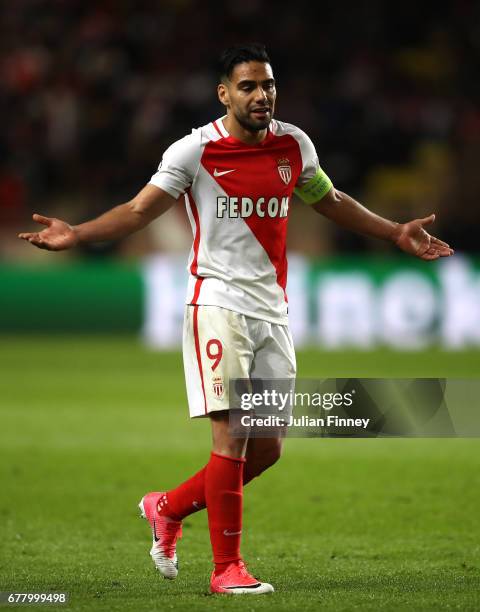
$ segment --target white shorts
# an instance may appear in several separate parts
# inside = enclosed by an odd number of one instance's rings
[[[275,324],[263,320],[257,319],[217,306],[187,305],[185,309],[183,336],[183,355],[190,417],[206,416],[213,411],[229,410],[229,381],[236,378],[249,379],[295,378],[296,364],[293,342],[288,326]]]

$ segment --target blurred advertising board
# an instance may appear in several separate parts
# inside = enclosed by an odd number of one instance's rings
[[[480,346],[480,259],[457,256],[431,264],[408,258],[337,257],[313,261],[292,253],[289,258],[289,280],[287,289],[289,304],[290,323],[297,347],[315,345],[333,349],[349,347],[369,349],[381,345],[399,349],[422,349],[434,345],[457,349]],[[176,348],[181,345],[181,333],[187,273],[184,257],[157,255],[137,264],[107,263],[69,263],[45,268],[20,265],[0,265],[0,331],[10,333],[24,332],[93,333],[139,332],[151,347]]]
[[[433,344],[455,349],[480,345],[480,262],[460,256],[429,263],[409,258],[389,259],[341,259],[319,262],[308,269],[310,297],[310,333],[324,346],[334,348],[349,346],[369,348],[378,344],[400,349],[422,349]]]

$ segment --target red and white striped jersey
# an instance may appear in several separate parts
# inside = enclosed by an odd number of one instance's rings
[[[248,145],[229,135],[224,126],[222,119],[218,119],[176,142],[167,149],[158,170],[149,181],[177,199],[183,193],[194,237],[188,267],[190,275],[187,293],[187,304],[212,305],[223,307],[249,316],[280,324],[287,324],[287,297],[285,292],[287,276],[286,241],[289,207],[294,189],[302,197],[305,186],[309,188],[321,172],[313,143],[300,129],[290,124],[272,120],[266,137],[260,144]],[[332,185],[323,173],[321,195],[325,194]]]

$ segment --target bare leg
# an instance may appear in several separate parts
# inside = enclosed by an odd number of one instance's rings
[[[259,475],[278,461],[281,455],[283,443],[283,436],[279,434],[278,438],[241,438],[233,437],[229,428],[229,416],[227,411],[210,414],[212,429],[212,450],[217,453],[233,457],[246,457],[246,463],[244,473],[244,485],[248,482]]]
[[[244,485],[273,465],[278,461],[281,455],[283,443],[283,437],[279,436],[278,438],[249,438],[246,451],[246,463],[244,471]]]
[[[210,413],[210,418],[212,429],[212,448],[213,452],[220,454],[238,458],[245,456],[247,445],[248,437],[240,438],[232,437],[229,427],[229,415],[228,411],[220,411],[222,412]]]

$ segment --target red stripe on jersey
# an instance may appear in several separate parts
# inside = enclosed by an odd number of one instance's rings
[[[203,282],[204,278],[201,277],[197,278],[197,279],[195,284],[193,297],[190,303],[190,304],[195,305],[197,302],[200,293],[200,289]]]
[[[213,127],[214,126],[216,130],[223,139],[223,135],[218,126],[216,121],[214,121],[213,123]]]
[[[190,271],[193,276],[197,276],[198,264],[198,254],[200,239],[200,224],[198,210],[197,206],[193,197],[190,188],[187,192],[188,199],[193,217],[195,222],[195,233],[193,245],[193,257],[192,262],[190,267]]]
[[[205,390],[204,383],[203,372],[201,360],[201,356],[199,336],[198,329],[198,305],[194,305],[193,320],[193,328],[195,347],[197,360],[201,382],[202,389],[204,401],[204,409],[206,415],[207,413],[207,406]]]
[[[257,202],[261,197],[265,199],[263,209],[264,211],[270,198],[292,198],[293,189],[302,170],[302,159],[298,141],[291,135],[274,136],[270,131],[264,141],[256,145],[248,145],[231,137],[209,142],[205,147],[201,162],[204,167],[229,197],[248,197]],[[287,276],[286,240],[288,217],[270,217],[266,214],[260,217],[256,210],[248,217],[244,218],[244,221],[267,254],[276,272],[277,282],[282,289],[287,300],[285,292]],[[286,174],[278,170],[282,166],[290,166],[290,180],[285,184]],[[214,171],[219,168],[234,170],[220,175]]]

